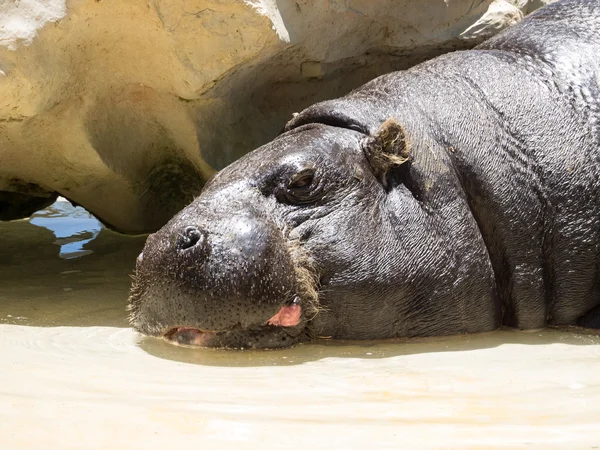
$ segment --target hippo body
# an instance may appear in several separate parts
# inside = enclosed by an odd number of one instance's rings
[[[141,332],[186,344],[232,347],[279,347],[314,338],[371,339],[442,335],[490,331],[504,325],[530,330],[550,325],[576,325],[600,329],[600,1],[568,0],[550,4],[475,49],[447,54],[404,71],[381,76],[344,97],[311,106],[293,118],[279,137],[230,165],[209,182],[200,196],[149,239],[138,261],[130,308],[132,325]]]

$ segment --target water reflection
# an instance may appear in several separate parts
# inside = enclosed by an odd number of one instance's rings
[[[54,243],[60,246],[59,257],[67,259],[76,258],[92,253],[91,249],[84,249],[84,246],[98,236],[99,232],[103,228],[100,222],[83,208],[74,206],[64,198],[59,198],[53,205],[32,215],[29,221],[31,224],[51,230],[57,239]]]
[[[474,335],[464,335],[403,340],[359,341],[321,340],[311,344],[302,344],[290,349],[260,350],[247,350],[241,351],[178,347],[156,338],[142,337],[138,340],[138,346],[150,354],[169,360],[202,365],[240,367],[275,366],[290,366],[330,358],[384,359],[419,354],[447,352],[464,352],[489,349],[505,345],[520,345],[529,346],[557,344],[563,344],[575,346],[600,345],[600,336],[593,334],[586,330],[573,327],[561,329],[546,329],[533,332],[523,332],[508,328],[502,330]]]

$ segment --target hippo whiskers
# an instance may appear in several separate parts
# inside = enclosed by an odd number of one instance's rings
[[[130,302],[131,325],[139,332],[185,345],[239,348],[284,347],[325,337],[336,339],[384,339],[485,332],[505,325],[527,330],[568,324],[600,329],[600,0],[563,0],[548,5],[474,49],[446,54],[405,71],[383,75],[341,98],[318,103],[293,116],[280,136],[228,166],[205,185],[201,195],[149,239],[138,261]]]
[[[315,318],[321,308],[319,301],[319,278],[309,255],[298,240],[290,240],[288,236],[288,248],[291,258],[294,263],[294,268],[297,287],[297,296],[301,299],[306,319],[309,321]]]

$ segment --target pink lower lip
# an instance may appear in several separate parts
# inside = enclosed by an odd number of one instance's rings
[[[277,314],[275,314],[272,318],[268,320],[267,324],[277,326],[289,327],[298,325],[300,323],[301,313],[301,309],[300,305],[296,304],[291,305],[282,307]]]
[[[167,332],[163,338],[172,343],[179,345],[206,346],[217,334],[211,331],[202,331],[198,329],[189,327],[178,327]],[[290,305],[284,306],[272,317],[267,321],[267,325],[289,327],[297,326],[300,322],[301,318],[301,306],[295,303]]]
[[[187,345],[202,346],[207,344],[216,335],[214,332],[202,331],[192,328],[180,327],[175,330],[166,334],[163,338],[172,343],[182,345]]]

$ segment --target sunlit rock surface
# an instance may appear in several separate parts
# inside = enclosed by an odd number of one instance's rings
[[[514,23],[543,2],[491,0],[382,0],[127,0],[19,0],[0,3],[0,220],[22,218],[51,203],[59,194],[83,206],[111,227],[130,233],[156,229],[193,198],[212,173],[258,145],[274,137],[292,113],[318,100],[339,96],[379,74],[407,67],[443,52],[469,47]]]

